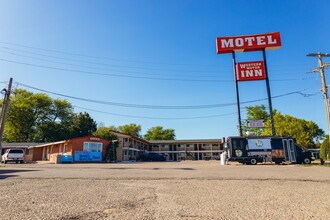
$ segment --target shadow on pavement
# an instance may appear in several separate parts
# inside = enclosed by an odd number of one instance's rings
[[[12,177],[16,177],[20,175],[13,175],[16,173],[24,172],[39,171],[37,170],[22,170],[18,169],[10,170],[6,170],[0,169],[0,179],[4,179]]]

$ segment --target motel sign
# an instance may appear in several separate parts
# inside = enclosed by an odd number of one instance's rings
[[[269,109],[270,121],[271,126],[272,130],[272,136],[275,136],[276,134],[274,123],[272,106],[270,90],[269,80],[267,74],[267,69],[266,54],[265,50],[273,49],[277,49],[281,47],[281,41],[279,32],[272,32],[274,33],[255,34],[251,35],[237,36],[224,36],[216,38],[216,46],[217,54],[221,54],[232,53],[234,68],[235,80],[236,98],[237,104],[238,120],[239,136],[243,136],[241,121],[241,116],[239,96],[239,89],[238,82],[242,81],[265,80],[267,92]],[[249,52],[251,51],[262,51],[263,57],[263,61],[245,62],[236,63],[236,52]],[[258,127],[261,126],[260,120],[259,121],[251,122],[250,126],[254,126]]]
[[[239,36],[223,37],[218,37],[216,40],[217,53],[219,54],[230,53],[234,51],[237,52],[241,52],[256,51],[264,49],[276,49],[280,47],[281,45],[280,33],[278,32],[273,32],[275,33],[271,33],[252,35]]]

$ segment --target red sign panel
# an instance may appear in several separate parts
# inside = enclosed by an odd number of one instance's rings
[[[216,38],[217,54],[231,53],[232,51],[239,52],[255,51],[265,49],[276,49],[280,47],[281,45],[280,33],[278,32],[273,32],[275,33],[270,33],[251,35],[240,36],[220,37]]]
[[[265,71],[264,62],[262,61],[258,61],[254,62],[241,62],[236,64],[236,67],[237,81],[245,81],[262,80],[266,79],[266,75]]]

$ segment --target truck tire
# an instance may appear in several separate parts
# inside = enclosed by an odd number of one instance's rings
[[[257,159],[253,158],[251,160],[250,158],[249,164],[252,165],[256,165],[257,163]]]
[[[304,164],[311,164],[311,159],[307,157],[308,158],[304,158],[303,161]]]

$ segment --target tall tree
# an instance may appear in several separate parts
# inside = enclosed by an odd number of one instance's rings
[[[296,118],[292,116],[288,115],[284,115],[274,110],[274,121],[277,135],[282,136],[293,136],[296,140],[297,145],[303,148],[314,148],[316,145],[314,140],[318,140],[324,138],[324,131],[318,127],[318,125],[311,121],[307,121],[303,119]],[[271,135],[270,120],[266,121],[266,127],[262,134],[263,135]]]
[[[118,127],[118,130],[121,132],[132,135],[132,136],[141,137],[140,133],[141,131],[141,125],[136,125],[138,124],[130,123],[132,124],[123,125]]]
[[[70,128],[72,137],[80,137],[88,135],[90,135],[97,130],[97,125],[96,123],[90,116],[87,112],[81,113],[81,112],[73,117],[73,122]]]
[[[303,119],[296,118],[292,116],[288,115],[283,115],[275,109],[273,112],[275,128],[276,128],[276,132],[278,136],[291,136],[295,138],[297,145],[303,148],[315,147],[316,143],[314,142],[321,139],[324,137],[324,131],[318,127],[319,126],[312,121],[307,121]],[[260,131],[263,131],[259,134],[263,136],[271,135],[271,129],[269,117],[268,113],[266,112],[266,108],[262,105],[258,106],[250,107],[248,109],[247,116],[248,118],[259,119],[266,119],[261,117],[267,116],[265,124],[266,128]],[[253,118],[255,117],[259,117],[261,118]]]
[[[50,107],[49,113],[43,120],[38,123],[38,135],[41,141],[45,141],[47,142],[61,140],[65,139],[70,138],[69,128],[73,120],[74,115],[72,106],[69,102],[65,100],[55,99]]]
[[[67,125],[71,123],[70,120],[73,113],[71,104],[64,100],[59,100],[61,99],[54,100],[45,94],[41,93],[34,94],[34,93],[21,89],[14,89],[12,92],[4,134],[4,141],[9,142],[25,142],[32,141],[36,142],[61,140],[62,136],[68,134],[69,130]],[[52,129],[55,132],[51,132]],[[56,130],[58,134],[55,133]]]
[[[149,129],[144,136],[145,139],[148,140],[174,140],[175,138],[175,133],[174,129],[163,129],[163,127],[161,126],[156,126]]]

